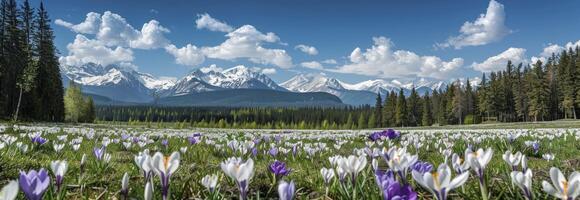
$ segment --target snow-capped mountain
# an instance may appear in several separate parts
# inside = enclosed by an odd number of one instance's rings
[[[401,82],[397,80],[393,80],[389,81],[381,79],[369,80],[353,84],[350,84],[327,76],[323,74],[298,74],[280,85],[291,91],[298,92],[326,92],[334,95],[340,98],[345,103],[354,105],[369,104],[374,104],[377,93],[386,94],[387,92],[394,91],[396,92],[403,89],[405,95],[410,94],[413,86],[420,95],[436,90],[443,89],[448,85],[443,81],[435,81],[424,79],[420,79],[415,81]]]
[[[347,104],[356,105],[369,104],[374,101],[376,94],[368,91],[360,90],[352,90],[346,89],[340,81],[334,78],[327,77],[326,75],[320,74],[300,74],[283,83],[280,85],[291,91],[298,92],[324,92],[332,94],[340,98],[343,102]]]
[[[281,87],[267,76],[244,66],[240,65],[220,72],[212,70],[206,71],[199,69],[192,72],[183,78],[176,82],[174,86],[167,89],[163,94],[165,96],[176,96],[189,94],[198,92],[213,91],[223,89],[268,89],[280,91],[287,91],[285,88]]]
[[[61,76],[66,86],[71,80],[82,86],[83,92],[108,97],[114,100],[132,102],[148,102],[152,100],[152,93],[170,88],[174,85],[173,81],[164,79],[159,79],[149,74],[139,72],[131,68],[114,65],[103,66],[95,63],[90,63],[78,66],[61,66]]]

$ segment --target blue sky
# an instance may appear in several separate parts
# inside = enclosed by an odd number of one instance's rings
[[[324,1],[320,0],[264,1],[148,1],[84,0],[80,1],[51,1],[45,3],[52,19],[56,37],[56,45],[61,54],[61,64],[78,64],[86,62],[95,62],[136,67],[141,71],[164,77],[183,77],[189,70],[207,67],[213,64],[223,69],[239,65],[264,69],[276,82],[283,82],[297,73],[325,73],[348,82],[356,82],[369,79],[412,79],[423,78],[447,80],[465,77],[478,77],[484,72],[503,68],[508,59],[518,62],[532,62],[580,41],[580,1],[419,1]],[[309,54],[301,51],[296,47],[301,44],[316,48]],[[81,24],[91,12],[95,23]],[[146,22],[149,26],[147,30],[142,27]]]

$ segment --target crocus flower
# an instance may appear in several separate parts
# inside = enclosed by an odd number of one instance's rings
[[[552,185],[546,181],[543,181],[542,184],[543,190],[547,193],[557,198],[564,200],[572,200],[576,198],[580,193],[580,173],[574,171],[567,180],[562,173],[558,168],[552,167],[550,170],[550,176],[552,181]]]
[[[152,161],[152,165],[155,172],[160,178],[161,183],[162,187],[162,195],[164,200],[168,199],[169,191],[169,183],[171,175],[175,173],[179,166],[180,162],[180,155],[178,152],[174,152],[169,156],[164,156],[162,153],[158,152],[153,155]]]
[[[351,174],[353,185],[356,181],[356,177],[357,177],[359,172],[360,172],[366,167],[367,161],[366,157],[364,156],[356,156],[352,155],[346,158],[341,158],[338,164],[338,165],[348,173]]]
[[[512,154],[511,151],[506,151],[502,156],[503,160],[512,168],[512,172],[516,170],[518,165],[520,164],[522,156],[521,152],[517,152],[516,154]]]
[[[84,169],[86,161],[86,154],[83,153],[82,157],[81,158],[80,165],[79,169],[80,167],[80,173],[82,174],[84,171]]]
[[[476,173],[479,178],[480,187],[483,200],[487,200],[488,199],[487,188],[485,184],[484,173],[484,169],[491,159],[493,154],[493,149],[489,148],[485,151],[481,148],[474,152],[473,152],[469,149],[466,150],[466,158],[469,163],[471,167]]]
[[[18,193],[18,189],[19,185],[17,181],[13,180],[14,181],[11,181],[0,190],[0,199],[7,200],[13,200],[17,197]]]
[[[51,167],[52,171],[55,176],[55,184],[58,192],[59,191],[60,191],[63,181],[64,176],[68,168],[68,164],[67,161],[62,161],[56,160],[58,161],[52,161],[51,163]]]
[[[153,166],[151,162],[151,158],[148,153],[143,152],[139,152],[139,153],[134,159],[136,164],[139,168],[140,170],[143,174],[145,181],[149,181],[151,177],[152,174]]]
[[[245,162],[240,158],[231,157],[221,163],[220,166],[222,170],[226,175],[235,180],[237,184],[240,191],[240,199],[243,200],[247,199],[248,184],[254,173],[254,163],[252,159],[249,159]]]
[[[464,173],[459,175],[452,179],[451,178],[451,169],[445,164],[440,164],[436,172],[422,174],[416,171],[412,172],[413,179],[420,185],[424,188],[431,192],[438,200],[444,200],[447,198],[447,194],[454,189],[464,184],[467,180],[469,176],[469,173]]]
[[[546,153],[548,154],[544,154],[543,153],[542,158],[548,161],[550,161],[554,159],[555,157],[555,155],[553,154]]]
[[[452,166],[455,171],[459,174],[461,174],[469,170],[470,166],[468,162],[464,162],[463,159],[460,158],[459,155],[458,155],[454,153],[452,157]]]
[[[213,175],[207,175],[203,178],[202,178],[201,182],[203,186],[207,188],[210,192],[213,192],[215,189],[217,185],[218,177],[216,174],[211,174]]]
[[[20,188],[23,192],[25,196],[28,200],[41,200],[50,183],[50,177],[48,176],[48,172],[44,169],[40,169],[40,171],[31,170],[27,173],[21,170],[19,180]]]
[[[36,144],[39,145],[45,144],[48,140],[44,138],[43,138],[39,135],[37,135],[31,138],[31,142]]]
[[[282,180],[279,184],[278,187],[279,200],[293,200],[295,195],[296,188],[295,187],[294,181],[292,181],[289,183]]]
[[[101,146],[100,148],[96,148],[96,146],[93,150],[93,152],[94,156],[98,159],[97,160],[101,161],[102,160],[105,153],[105,146]]]
[[[291,170],[287,168],[285,163],[277,160],[275,161],[269,165],[269,169],[276,177],[280,177],[287,176],[291,171]]]
[[[161,142],[162,145],[166,147],[168,146],[169,141],[167,139],[163,139]]]
[[[532,147],[535,155],[536,154],[539,152],[540,145],[539,142],[534,142],[533,144],[532,142]]]
[[[144,200],[152,200],[153,196],[153,187],[151,183],[149,182],[147,182],[145,186],[144,195]]]
[[[533,198],[532,185],[532,173],[531,169],[527,169],[525,172],[515,171],[511,172],[510,176],[511,176],[512,183],[513,183],[519,187],[522,191],[524,195],[527,200],[531,200]]]
[[[327,185],[328,186],[335,175],[334,170],[325,168],[322,168],[321,170],[321,174],[323,178],[325,185]]]
[[[276,157],[278,153],[278,148],[274,147],[273,147],[268,151],[269,155],[271,155],[272,157]]]
[[[416,171],[420,173],[424,173],[431,172],[433,168],[433,165],[428,162],[417,161],[412,167],[413,171]]]
[[[407,152],[405,148],[398,148],[394,147],[385,152],[385,149],[383,149],[383,157],[387,162],[387,163],[392,170],[398,173],[398,174],[401,178],[401,180],[406,180],[407,170],[417,161],[418,157],[417,155],[412,155]]]
[[[121,182],[121,192],[124,197],[124,199],[126,199],[128,198],[129,186],[129,176],[127,172],[125,172]]]
[[[373,142],[378,141],[376,140],[380,140],[381,136],[381,132],[375,132],[371,134],[368,137],[369,140]]]
[[[413,190],[411,186],[407,185],[402,185],[396,181],[395,177],[392,171],[386,171],[377,170],[375,173],[375,177],[380,190],[382,191],[383,199],[386,200],[417,200],[417,193]]]
[[[387,137],[392,140],[393,139],[397,139],[400,135],[401,137],[401,132],[393,130],[394,129],[387,129],[384,134]]]

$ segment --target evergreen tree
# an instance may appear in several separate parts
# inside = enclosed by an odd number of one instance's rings
[[[452,112],[455,118],[459,119],[459,124],[463,124],[463,120],[464,114],[466,110],[466,101],[464,92],[461,87],[461,83],[458,79],[455,85],[455,89],[453,98],[452,103]]]
[[[423,126],[431,126],[432,122],[432,115],[431,102],[428,91],[423,98],[424,98],[423,103],[422,121],[421,124]]]
[[[396,102],[395,119],[395,125],[398,126],[406,126],[407,124],[407,115],[408,117],[406,101],[402,87],[399,91],[398,97]]]
[[[542,64],[541,61],[537,61],[533,68],[533,72],[531,72],[532,76],[530,81],[532,89],[530,96],[530,103],[529,114],[533,119],[535,121],[542,120],[546,113],[547,109],[547,100],[548,86],[546,83],[544,76],[544,72],[542,68]]]
[[[422,107],[420,105],[420,98],[414,86],[413,86],[407,102],[407,112],[408,118],[407,116],[408,123],[407,125],[411,126],[415,126],[420,125],[420,121],[421,117],[420,112]]]
[[[375,108],[375,113],[373,113],[374,119],[373,117],[372,123],[374,123],[374,125],[369,127],[382,127],[383,106],[382,104],[383,102],[380,93],[381,92],[377,93]],[[372,120],[369,120],[369,124],[371,121]]]
[[[359,115],[358,122],[358,127],[359,129],[363,129],[366,128],[367,125],[365,120],[364,113],[362,113]]]
[[[48,121],[63,121],[64,119],[63,85],[60,76],[60,71],[58,59],[56,56],[56,51],[53,40],[54,39],[53,32],[50,26],[50,20],[42,2],[41,2],[38,10],[37,25],[37,29],[34,33],[34,38],[37,45],[38,58],[37,67],[38,72],[36,81],[37,87],[36,87],[41,106],[38,111],[40,114],[40,119]]]

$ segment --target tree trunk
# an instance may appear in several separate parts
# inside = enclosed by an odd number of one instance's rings
[[[23,90],[21,87],[19,91],[19,96],[16,109],[14,116],[14,121],[16,122],[18,119],[19,110],[21,103],[21,101]]]

